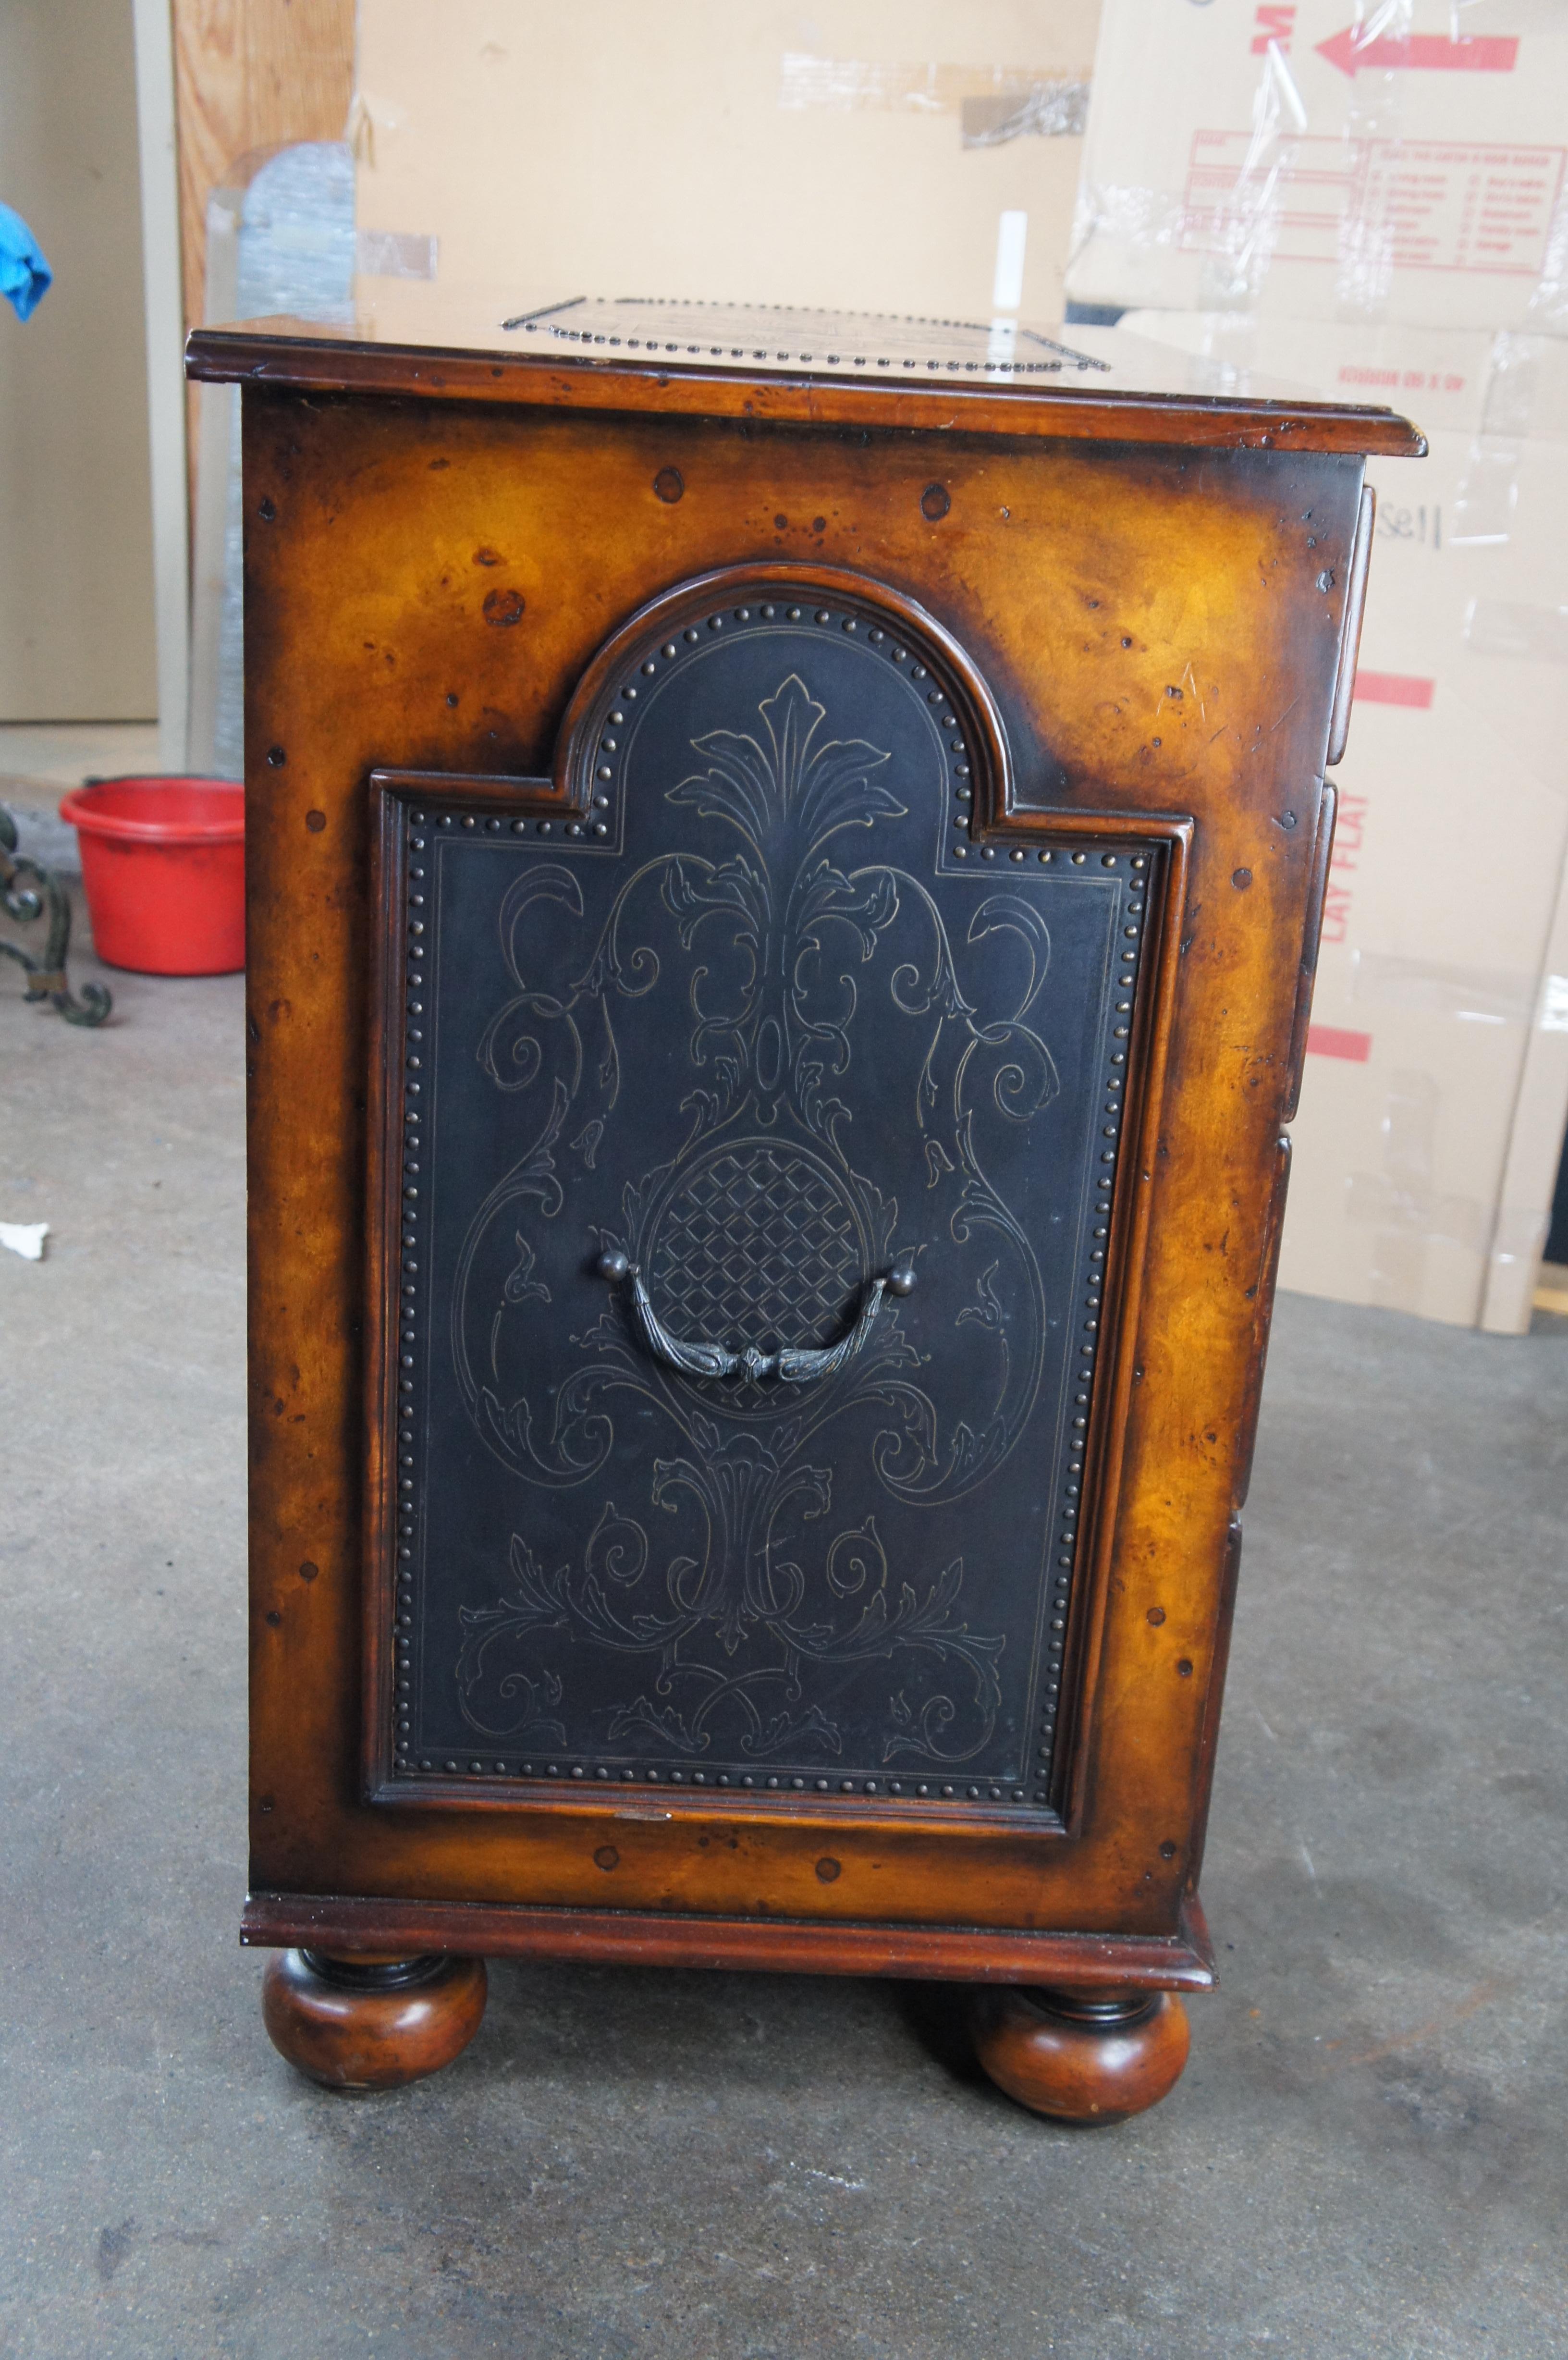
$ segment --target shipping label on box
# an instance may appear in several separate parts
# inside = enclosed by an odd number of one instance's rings
[[[1342,0],[1258,5],[1256,0],[1105,1],[1094,76],[1068,295],[1083,304],[1255,310],[1297,318],[1495,328],[1568,315],[1568,10],[1539,0],[1481,0],[1459,12],[1442,0],[1393,0],[1371,13]]]

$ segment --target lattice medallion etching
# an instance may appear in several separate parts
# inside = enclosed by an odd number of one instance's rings
[[[798,1346],[827,1344],[842,1328],[844,1306],[855,1297],[866,1261],[867,1246],[850,1192],[820,1158],[775,1140],[752,1139],[722,1145],[683,1172],[650,1223],[648,1284],[651,1296],[684,1332],[718,1344],[741,1334]],[[742,1378],[724,1406],[754,1413],[778,1405],[768,1385]]]

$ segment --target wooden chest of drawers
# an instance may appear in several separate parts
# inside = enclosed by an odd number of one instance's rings
[[[267,2021],[287,2055],[339,2086],[398,2081],[453,2055],[479,2023],[487,1953],[929,1976],[976,1984],[979,2052],[1003,2086],[1046,2113],[1108,2120],[1163,2094],[1187,2049],[1180,1994],[1213,1981],[1198,1874],[1311,977],[1371,528],[1363,455],[1423,446],[1388,412],[1158,392],[1040,337],[1000,358],[979,331],[580,302],[513,322],[450,321],[423,345],[271,322],[198,335],[193,373],[244,384],[252,1289],[253,1887],[243,1938],[272,1947]]]

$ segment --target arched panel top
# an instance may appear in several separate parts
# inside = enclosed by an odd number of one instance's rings
[[[1013,807],[1013,771],[1006,727],[995,697],[975,661],[941,623],[908,595],[851,570],[779,563],[729,567],[690,579],[642,606],[608,639],[583,674],[561,722],[553,770],[554,790],[579,814],[590,814],[620,750],[604,748],[606,719],[702,651],[771,639],[802,661],[813,639],[822,648],[851,642],[869,657],[863,692],[882,702],[873,683],[884,670],[892,699],[908,696],[945,733],[954,813],[973,821],[967,834],[992,825]]]

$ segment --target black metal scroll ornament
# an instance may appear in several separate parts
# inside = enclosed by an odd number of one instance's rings
[[[81,999],[71,992],[66,969],[71,927],[71,905],[64,887],[49,870],[28,858],[16,858],[17,831],[12,815],[0,806],[0,906],[9,917],[23,923],[36,920],[47,911],[49,923],[41,961],[16,944],[0,939],[0,950],[21,965],[27,978],[27,998],[29,1002],[49,1000],[66,1022],[89,1028],[103,1023],[113,1003],[108,989],[91,982],[83,986]]]
[[[869,1338],[887,1291],[904,1297],[913,1291],[917,1273],[905,1263],[868,1284],[854,1325],[837,1343],[824,1348],[784,1348],[769,1354],[750,1344],[737,1351],[710,1341],[681,1339],[670,1333],[654,1311],[640,1273],[625,1252],[617,1249],[601,1254],[597,1266],[600,1276],[615,1285],[631,1277],[634,1320],[644,1344],[657,1361],[683,1374],[705,1378],[743,1377],[755,1382],[773,1375],[789,1383],[816,1382],[832,1376],[855,1358]]]

